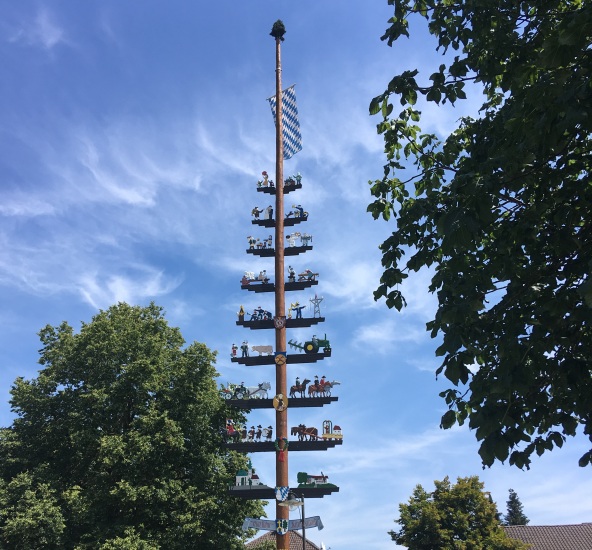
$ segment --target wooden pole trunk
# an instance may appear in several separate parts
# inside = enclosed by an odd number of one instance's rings
[[[275,314],[276,318],[285,317],[284,266],[284,228],[283,157],[282,100],[281,71],[281,39],[276,36],[276,167],[275,180],[276,184],[275,227]],[[288,451],[281,453],[276,453],[276,487],[288,487]],[[284,411],[276,411],[276,436],[281,443],[284,438],[288,439],[288,418],[287,407]],[[281,394],[287,397],[287,386],[286,363],[276,365],[276,394]],[[276,352],[286,352],[286,331],[285,324],[280,328],[276,328]],[[276,535],[276,548],[280,550],[289,550],[289,532],[285,535]],[[289,507],[280,506],[276,499],[276,519],[284,519],[289,520]],[[280,454],[283,454],[283,461],[280,461]]]

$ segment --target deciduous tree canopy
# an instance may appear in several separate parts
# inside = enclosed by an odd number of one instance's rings
[[[383,178],[370,183],[374,201],[367,207],[374,217],[396,218],[397,228],[381,246],[384,272],[374,298],[385,297],[387,305],[400,310],[406,303],[400,287],[410,272],[429,266],[434,272],[429,291],[436,292],[439,306],[427,330],[443,339],[436,353],[444,359],[437,373],[443,373],[455,386],[441,394],[450,408],[440,424],[445,428],[467,421],[481,443],[479,453],[485,466],[501,461],[528,468],[532,456],[560,446],[579,429],[592,438],[592,184],[590,180],[592,113],[592,3],[579,0],[480,0],[443,2],[439,0],[389,0],[395,11],[383,39],[391,45],[409,35],[409,20],[425,21],[443,55],[441,64],[429,77],[412,68],[394,76],[385,92],[371,101],[370,112],[383,114],[377,131],[384,135],[386,158]],[[484,95],[479,117],[464,117],[447,137],[422,132],[418,102],[454,103],[482,90]],[[592,463],[591,450],[580,458],[581,467]]]
[[[204,344],[194,343],[183,349],[184,342],[179,330],[168,325],[159,306],[142,308],[120,304],[98,314],[76,334],[66,322],[57,327],[47,326],[40,332],[42,369],[34,380],[17,379],[12,389],[11,405],[17,416],[12,426],[0,431],[0,547],[19,549],[177,549],[198,548],[206,550],[242,549],[241,525],[246,515],[261,516],[262,505],[227,495],[227,483],[244,464],[244,458],[224,450],[220,430],[228,414],[215,386],[214,354]]]
[[[408,504],[399,504],[400,516],[396,522],[402,527],[397,531],[389,531],[393,541],[412,550],[427,550],[446,548],[461,550],[478,550],[486,548],[490,550],[522,550],[528,547],[522,543],[507,537],[496,516],[497,512],[496,506],[483,491],[483,485],[476,476],[464,478],[458,478],[457,483],[452,485],[447,477],[442,481],[435,481],[435,490],[428,494],[421,485],[416,486]]]

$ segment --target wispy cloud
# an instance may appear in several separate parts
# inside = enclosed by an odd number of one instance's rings
[[[45,7],[40,8],[35,17],[32,21],[23,22],[19,28],[13,31],[8,40],[14,43],[21,43],[30,46],[35,46],[50,50],[61,43],[67,43],[65,32],[56,21],[53,13]]]
[[[132,275],[111,274],[102,279],[95,274],[81,274],[78,284],[78,289],[84,300],[94,308],[105,308],[112,304],[120,302],[135,303],[143,302],[147,298],[155,298],[170,293],[181,283],[181,278],[166,277],[163,273],[146,266],[137,266],[139,273]]]

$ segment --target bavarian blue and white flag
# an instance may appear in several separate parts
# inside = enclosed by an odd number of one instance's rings
[[[282,107],[283,141],[284,161],[290,158],[295,154],[302,149],[301,136],[294,86],[294,84],[282,92]],[[268,98],[274,119],[274,123],[276,123],[276,96]]]
[[[287,500],[288,495],[289,491],[289,487],[275,487],[275,490],[276,500],[282,502],[286,500]]]

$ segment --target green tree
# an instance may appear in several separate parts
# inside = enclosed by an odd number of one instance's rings
[[[57,327],[47,326],[41,331],[40,372],[34,380],[17,379],[12,389],[11,406],[17,415],[11,427],[0,430],[0,548],[120,549],[141,550],[198,548],[207,550],[243,548],[242,522],[247,515],[261,517],[262,504],[235,498],[227,494],[228,483],[238,469],[245,467],[245,457],[225,450],[221,430],[229,413],[216,388],[215,354],[198,342],[185,347],[180,331],[168,325],[160,308],[153,304],[145,308],[120,304],[97,314],[89,324],[83,323],[78,335],[66,322]]]
[[[523,506],[517,494],[513,489],[509,489],[509,497],[507,501],[507,512],[504,518],[503,525],[528,525],[529,520],[523,512]]]
[[[443,340],[435,353],[444,359],[436,374],[443,373],[454,386],[440,394],[450,408],[440,421],[443,428],[467,421],[480,442],[479,454],[485,466],[505,460],[521,468],[529,466],[532,456],[560,446],[580,429],[592,439],[592,203],[590,132],[592,128],[592,3],[579,0],[451,0],[387,0],[395,9],[383,38],[390,45],[408,35],[412,18],[417,31],[424,19],[442,54],[442,64],[427,78],[411,68],[393,77],[384,93],[371,100],[370,113],[383,115],[377,131],[384,136],[386,159],[383,178],[370,183],[374,201],[367,207],[374,217],[396,218],[396,230],[381,245],[384,272],[374,298],[384,297],[388,306],[399,310],[406,305],[400,286],[409,273],[429,266],[434,272],[429,291],[437,293],[438,309],[426,329]],[[463,117],[447,137],[421,131],[421,114],[416,102],[443,104],[465,99],[468,93],[484,95],[479,117]],[[592,449],[579,458],[581,467],[592,463]]]
[[[393,541],[412,550],[456,549],[457,550],[480,550],[484,548],[491,550],[524,550],[529,547],[507,536],[496,517],[497,510],[495,504],[491,502],[483,491],[483,483],[475,476],[464,478],[458,478],[456,485],[451,485],[447,476],[443,481],[435,481],[435,490],[431,493],[426,492],[421,485],[417,485],[408,503],[399,505],[400,517],[396,522],[401,526],[399,530],[389,532]]]

